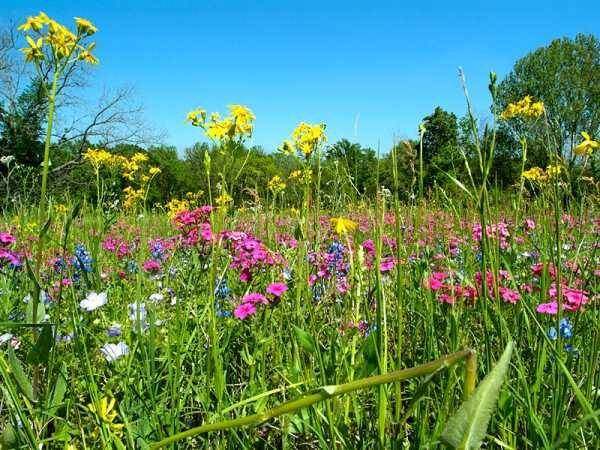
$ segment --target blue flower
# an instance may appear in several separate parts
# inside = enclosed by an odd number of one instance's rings
[[[92,272],[93,268],[93,259],[90,254],[86,249],[82,243],[76,245],[75,250],[74,256],[72,259],[72,263],[77,271],[82,271],[88,273]]]
[[[555,327],[550,327],[547,334],[549,339],[553,341],[556,340],[558,335]]]
[[[571,338],[573,336],[572,325],[569,320],[568,318],[562,318],[559,324],[559,332],[561,337],[567,339]]]

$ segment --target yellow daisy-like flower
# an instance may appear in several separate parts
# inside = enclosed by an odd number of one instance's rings
[[[119,414],[114,410],[116,402],[114,398],[103,397],[96,405],[92,403],[88,404],[88,410],[97,416],[99,420],[108,426],[117,436],[121,435],[124,424],[116,423],[115,421]]]
[[[355,231],[357,227],[357,223],[349,219],[341,217],[336,218],[331,218],[330,221],[335,230],[337,234],[341,236]]]
[[[545,174],[544,170],[539,167],[532,167],[532,168],[522,173],[523,178],[524,178],[530,181],[544,181],[547,177],[546,172]]]
[[[154,167],[150,167],[149,172],[149,174],[153,176],[158,174],[161,173],[161,169],[158,167],[152,166]]]
[[[268,187],[270,191],[274,194],[277,194],[285,190],[286,186],[285,182],[281,179],[281,177],[277,175],[275,175],[268,183]]]
[[[549,165],[546,169],[546,174],[547,172],[548,176],[552,178],[557,176],[561,174],[562,170],[562,166],[558,165]]]
[[[515,103],[509,103],[506,108],[501,114],[500,117],[505,120],[520,116],[525,118],[540,117],[544,111],[544,103],[541,101],[534,102],[531,96],[527,95],[522,99]]]
[[[315,151],[318,145],[326,141],[325,128],[326,128],[326,124],[309,124],[302,121],[293,131],[292,136],[294,147],[303,155],[307,158]]]
[[[579,156],[587,155],[591,155],[595,149],[599,148],[600,144],[597,141],[593,140],[587,132],[580,132],[584,140],[576,146],[573,150],[574,153]]]
[[[39,38],[35,42],[30,36],[26,36],[26,39],[29,46],[21,49],[25,57],[26,62],[40,61],[44,59],[43,46],[43,38]]]
[[[225,192],[215,199],[216,202],[219,207],[225,207],[229,204],[233,202],[233,198],[227,193]]]
[[[92,22],[88,20],[83,18],[76,17],[74,18],[77,28],[77,30],[80,34],[90,36],[97,32],[97,28],[94,26]]]

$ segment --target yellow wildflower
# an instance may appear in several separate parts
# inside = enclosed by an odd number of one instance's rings
[[[161,169],[158,167],[152,166],[154,167],[150,167],[149,172],[150,175],[154,176],[160,173],[161,173]]]
[[[357,227],[357,223],[349,219],[341,217],[336,218],[330,218],[331,223],[335,230],[337,234],[341,236],[355,231]]]
[[[38,38],[36,42],[29,36],[25,36],[29,46],[20,50],[24,53],[25,59],[28,62],[39,61],[44,59],[43,46],[43,38]]]
[[[300,153],[307,158],[313,153],[320,144],[326,141],[325,129],[327,125],[323,124],[313,124],[313,125],[303,122],[302,122],[293,130],[292,137],[293,144],[291,146],[289,141],[285,141],[281,148],[284,153],[293,153],[293,149],[297,150]]]
[[[546,169],[546,174],[547,172],[548,176],[552,178],[561,174],[562,170],[562,166],[558,165],[549,165]]]
[[[103,397],[97,404],[90,403],[87,407],[89,411],[97,416],[100,421],[107,425],[110,430],[118,436],[121,436],[124,424],[116,423],[115,421],[119,415],[115,409],[116,400],[112,397],[109,401],[107,397]]]
[[[182,211],[190,209],[190,204],[188,200],[181,200],[174,198],[169,201],[166,205],[167,211],[167,215],[172,221],[178,213]]]
[[[240,136],[247,135],[251,135],[253,128],[253,121],[255,120],[255,116],[250,109],[242,105],[233,104],[228,106],[231,115],[235,124],[235,133]]]
[[[38,16],[29,16],[23,24],[18,27],[18,30],[25,32],[31,30],[36,32],[40,32],[44,25],[48,24],[49,20],[48,16],[44,13],[40,12]]]
[[[534,117],[538,117],[542,115],[544,111],[544,105],[542,101],[533,102],[533,98],[529,95],[515,103],[509,103],[504,111],[502,112],[500,117],[505,120],[519,116],[527,118]]]
[[[532,167],[532,168],[522,173],[523,178],[524,178],[530,181],[544,181],[547,177],[546,172],[545,174],[544,170],[539,167]]]
[[[83,18],[76,17],[74,18],[77,28],[77,30],[80,34],[90,36],[97,32],[97,28],[94,26],[92,22],[88,20]]]
[[[54,207],[55,212],[59,215],[63,215],[67,213],[68,212],[68,208],[63,204],[55,204]]]
[[[78,56],[78,59],[89,63],[94,65],[99,63],[99,61],[97,57],[91,53],[94,49],[96,44],[95,43],[91,43],[87,48],[82,48]]]
[[[202,126],[204,123],[206,119],[206,112],[204,109],[198,108],[194,110],[189,112],[186,117],[186,120],[190,122],[194,126]]]
[[[139,201],[144,197],[144,189],[135,189],[131,186],[127,186],[123,191],[125,195],[124,201],[124,205],[125,209],[131,209],[136,206]]]
[[[222,207],[226,207],[229,203],[233,202],[233,198],[227,193],[225,192],[220,195],[220,196],[216,198],[216,202],[218,206]]]
[[[281,178],[280,176],[276,175],[268,182],[268,187],[271,192],[276,195],[277,194],[281,192],[286,188],[286,184],[285,183]]]
[[[104,149],[94,149],[88,148],[88,150],[84,153],[83,158],[89,162],[94,167],[97,171],[101,166],[110,164],[112,162],[113,158],[112,154]]]
[[[600,147],[600,144],[596,141],[591,139],[590,135],[586,132],[582,132],[581,134],[584,140],[576,146],[573,150],[575,154],[579,156],[586,155],[591,155],[594,150]]]

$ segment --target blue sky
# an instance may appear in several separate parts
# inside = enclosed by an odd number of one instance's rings
[[[564,1],[440,1],[418,2],[384,1],[305,1],[265,0],[193,1],[175,0],[87,1],[83,0],[9,1],[0,2],[0,21],[18,20],[42,10],[59,21],[71,23],[73,15],[88,18],[98,26],[97,42],[100,65],[94,69],[90,96],[104,87],[133,85],[144,106],[149,124],[168,133],[165,141],[182,149],[201,139],[200,131],[184,123],[185,114],[196,106],[225,113],[227,103],[247,104],[257,115],[254,143],[272,151],[287,136],[299,121],[326,122],[330,141],[344,137],[386,152],[395,138],[415,137],[419,121],[438,105],[462,116],[466,106],[457,74],[459,65],[464,69],[476,112],[484,119],[488,110],[487,82],[489,70],[495,70],[502,79],[516,59],[558,37],[595,32],[600,22],[599,0]]]

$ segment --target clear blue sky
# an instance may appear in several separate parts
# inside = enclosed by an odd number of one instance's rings
[[[18,20],[42,10],[56,19],[70,23],[74,15],[90,19],[100,28],[96,38],[101,64],[94,70],[93,89],[129,84],[135,86],[152,125],[169,133],[165,141],[182,149],[201,139],[199,130],[183,123],[186,112],[198,106],[224,112],[227,103],[247,104],[257,115],[254,143],[274,150],[299,121],[327,122],[330,141],[345,137],[375,148],[380,141],[382,151],[388,150],[394,138],[415,137],[418,122],[438,105],[462,116],[466,108],[456,70],[463,66],[477,113],[485,118],[488,110],[487,82],[490,69],[504,76],[517,58],[555,38],[597,31],[600,26],[600,0],[558,1],[434,1],[422,2],[378,1],[230,0],[226,1],[142,0],[121,1],[117,0],[90,1],[80,0],[15,1],[5,0],[0,3],[0,21]]]

